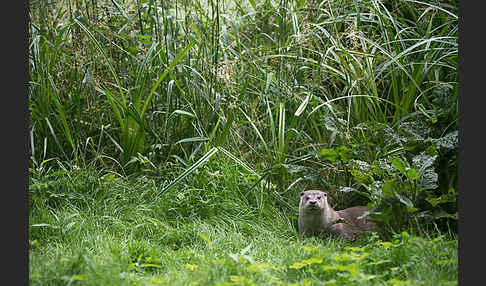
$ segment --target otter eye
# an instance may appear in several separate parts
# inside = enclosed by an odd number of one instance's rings
[[[320,200],[321,198],[321,196],[317,196],[317,199]]]
[[[305,196],[305,200],[309,200],[309,196]]]

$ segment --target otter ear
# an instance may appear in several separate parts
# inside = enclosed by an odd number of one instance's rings
[[[304,194],[304,192],[302,192],[301,191],[300,196],[303,196]]]

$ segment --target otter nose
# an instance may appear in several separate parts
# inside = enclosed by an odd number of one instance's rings
[[[317,201],[313,200],[312,200],[308,202],[310,203],[308,204],[315,205],[316,205]]]

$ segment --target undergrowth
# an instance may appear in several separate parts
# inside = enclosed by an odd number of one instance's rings
[[[118,0],[71,0],[49,1],[29,1],[29,258],[31,283],[42,285],[155,285],[159,284],[242,285],[315,285],[325,284],[414,285],[457,285],[458,147],[458,14],[457,1],[375,0],[270,0],[192,0],[188,1]],[[355,205],[368,205],[371,216],[385,227],[379,237],[366,237],[356,246],[340,240],[302,240],[296,234],[298,193],[306,189],[326,189],[336,210]]]
[[[211,164],[173,190],[165,193],[157,200],[153,199],[161,186],[153,179],[142,177],[135,180],[128,180],[90,170],[73,170],[57,175],[56,185],[47,185],[49,179],[38,181],[30,187],[29,247],[30,285],[290,285],[318,285],[324,281],[327,285],[457,285],[457,237],[447,235],[419,236],[405,232],[395,235],[389,240],[383,240],[375,234],[362,237],[354,243],[339,239],[302,239],[296,233],[296,209],[284,208],[276,204],[266,203],[264,208],[258,209],[258,202],[246,197],[244,191],[255,179],[239,176],[240,184],[226,187],[227,191],[217,192],[218,186],[236,178],[227,170],[235,167],[224,157],[215,164]],[[205,183],[205,177],[218,170],[223,171],[213,185]],[[262,200],[271,200],[269,193],[262,193]]]

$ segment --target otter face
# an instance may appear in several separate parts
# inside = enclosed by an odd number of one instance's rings
[[[301,193],[301,200],[300,205],[302,208],[311,209],[320,209],[324,208],[327,204],[327,193],[319,190],[308,190]]]

